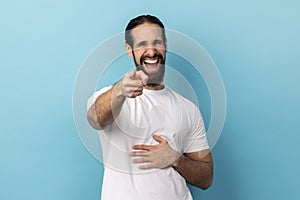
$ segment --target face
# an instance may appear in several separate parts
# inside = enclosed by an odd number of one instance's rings
[[[156,24],[145,23],[138,26],[131,30],[131,36],[133,40],[133,45],[126,44],[126,49],[129,56],[133,58],[136,66],[137,70],[142,70],[145,74],[149,76],[148,84],[159,84],[163,82],[163,80],[165,69],[165,65],[164,67],[166,56],[166,41],[163,37],[163,30]]]

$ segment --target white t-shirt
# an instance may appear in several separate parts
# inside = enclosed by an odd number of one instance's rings
[[[101,141],[104,165],[105,166],[101,200],[193,200],[184,178],[178,172],[171,167],[161,169],[139,170],[140,164],[132,164],[132,158],[128,155],[132,150],[132,146],[136,144],[141,144],[154,145],[158,143],[151,137],[154,135],[159,135],[167,140],[171,147],[175,150],[181,153],[186,153],[199,151],[209,149],[206,136],[203,120],[198,108],[193,103],[167,87],[161,90],[150,90],[144,89],[142,95],[135,98],[126,98],[119,114],[111,125],[99,132],[99,137]],[[107,87],[96,92],[88,101],[88,108],[94,103],[98,96],[112,87]]]

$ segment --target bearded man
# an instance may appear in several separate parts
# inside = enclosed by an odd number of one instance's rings
[[[213,164],[212,157],[207,140],[203,120],[199,109],[190,101],[174,91],[163,83],[167,48],[167,40],[163,24],[157,17],[149,15],[141,15],[131,20],[126,28],[125,37],[125,47],[129,57],[133,59],[136,69],[124,75],[122,79],[113,86],[106,87],[97,92],[89,99],[87,117],[91,126],[98,130],[103,150],[104,172],[101,200],[192,200],[192,196],[186,182],[203,189],[207,189],[212,184],[213,174]]]

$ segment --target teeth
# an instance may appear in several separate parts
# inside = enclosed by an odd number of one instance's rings
[[[148,64],[152,64],[157,63],[158,60],[156,59],[154,60],[145,60],[144,62]]]

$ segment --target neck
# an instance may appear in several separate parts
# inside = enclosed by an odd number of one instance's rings
[[[161,83],[159,84],[155,83],[151,83],[153,84],[148,84],[144,86],[145,89],[152,90],[162,90],[165,86]]]

